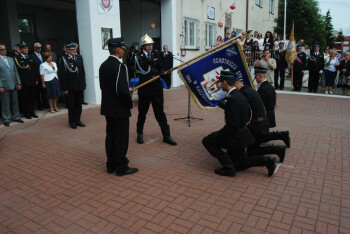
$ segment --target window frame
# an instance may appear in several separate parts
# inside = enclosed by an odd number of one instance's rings
[[[262,8],[262,0],[255,0],[255,4],[260,7]]]
[[[269,12],[270,14],[274,14],[274,2],[276,1],[272,0],[269,0]]]
[[[216,37],[215,39],[216,31],[216,27],[214,26],[217,26],[213,23],[206,22],[205,25],[205,49],[207,50],[213,48],[216,44]],[[207,29],[211,26],[212,26],[212,42],[209,41],[210,37],[210,30]]]
[[[198,36],[199,21],[195,19],[189,18],[186,17],[184,20],[184,41],[185,49],[198,49],[198,41],[197,39],[199,35]],[[194,24],[193,31],[193,44],[191,44],[190,26],[190,22]]]

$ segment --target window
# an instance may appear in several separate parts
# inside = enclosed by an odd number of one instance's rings
[[[204,26],[206,26],[206,49],[211,49],[214,45],[215,47],[216,41],[215,35],[216,35],[215,29],[215,25],[210,23],[208,23]]]
[[[274,0],[269,0],[269,13],[275,14],[274,13]]]
[[[32,23],[30,18],[19,18],[18,21],[19,32],[22,33],[31,33],[33,32],[32,27]]]
[[[198,49],[199,44],[198,41],[199,32],[197,31],[199,30],[198,25],[198,21],[196,20],[186,18],[184,22],[185,32],[184,38],[185,40],[185,48],[190,49]]]
[[[263,0],[255,0],[255,4],[261,7],[262,6],[261,1]]]

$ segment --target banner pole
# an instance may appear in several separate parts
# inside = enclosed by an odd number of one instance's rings
[[[292,62],[291,67],[292,65],[291,69],[291,87],[293,91],[294,87],[293,82],[294,71],[293,68],[294,70],[294,66],[293,65],[294,65]]]
[[[212,53],[228,45],[235,43],[237,39],[238,39],[242,36],[245,36],[245,33],[243,32],[238,36],[222,44],[199,55],[171,69],[165,72],[160,75],[156,76],[140,85],[132,89],[132,92],[154,81],[160,78],[162,74],[163,75],[166,75],[175,70],[179,69],[196,60],[207,55],[207,54]]]

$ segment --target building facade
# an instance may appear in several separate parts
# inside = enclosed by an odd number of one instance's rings
[[[277,16],[278,0],[149,0],[11,0],[0,0],[0,41],[4,41],[8,48],[12,48],[18,43],[23,40],[32,46],[37,41],[43,44],[47,42],[51,43],[56,53],[60,56],[65,41],[76,41],[79,45],[79,53],[83,56],[86,73],[87,88],[85,92],[85,98],[89,103],[100,104],[101,97],[98,74],[99,66],[109,55],[105,42],[108,38],[112,37],[124,36],[127,46],[138,45],[141,37],[147,33],[155,40],[155,48],[160,49],[166,44],[179,60],[186,61],[215,46],[217,35],[224,37],[226,31],[231,32],[234,26],[239,32],[249,29],[261,32],[272,31],[275,25],[274,21]],[[174,71],[173,76],[172,86],[179,86],[183,83]],[[230,6],[234,3],[235,9],[231,11]],[[179,61],[175,59],[174,64],[179,65]]]

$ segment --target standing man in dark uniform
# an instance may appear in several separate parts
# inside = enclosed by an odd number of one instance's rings
[[[170,130],[164,110],[164,98],[162,84],[160,79],[158,79],[146,85],[138,90],[138,94],[139,98],[138,107],[139,115],[138,113],[137,132],[137,143],[142,144],[144,143],[143,134],[143,130],[146,117],[150,104],[152,104],[153,109],[155,117],[160,126],[163,137],[163,142],[172,145],[178,144],[171,138],[170,134]],[[144,83],[154,77],[163,73],[163,63],[162,58],[159,52],[153,49],[153,45],[154,43],[153,39],[146,34],[141,39],[141,45],[142,47],[140,52],[136,54],[135,59],[136,67],[136,71],[139,75],[140,79],[140,84]]]
[[[234,177],[236,174],[236,170],[242,170],[254,166],[266,166],[269,171],[269,176],[271,176],[275,169],[275,163],[274,158],[263,157],[259,156],[249,159],[246,153],[246,147],[254,143],[256,141],[247,127],[249,124],[251,116],[251,111],[247,99],[236,89],[235,84],[239,79],[235,74],[229,71],[221,71],[220,78],[219,78],[222,89],[229,94],[228,95],[227,99],[221,101],[219,106],[225,110],[225,125],[222,129],[203,138],[202,143],[212,156],[216,157],[223,167],[215,170],[215,173],[222,176]],[[227,153],[221,149],[227,149]]]
[[[278,138],[276,138],[275,134],[269,132],[269,124],[265,114],[266,113],[263,102],[259,94],[254,90],[250,87],[243,84],[240,80],[236,80],[235,86],[240,93],[242,93],[247,100],[251,109],[252,115],[251,121],[248,126],[250,130],[256,141],[254,144],[248,146],[248,155],[257,155],[276,154],[280,158],[280,162],[283,162],[285,157],[286,146],[268,146],[260,147],[260,144],[274,140],[285,140],[288,144],[288,135],[281,132],[278,136]],[[273,86],[270,84],[271,88]]]
[[[169,46],[165,45],[163,47],[162,58],[163,56],[163,67],[164,71],[167,71],[173,68],[173,56],[172,52],[168,51],[168,47]],[[166,84],[168,89],[170,89],[172,81],[171,77],[171,73],[170,73],[166,75],[163,75],[162,79],[163,78]]]
[[[297,46],[297,57],[294,62],[293,65],[293,91],[300,91],[302,87],[303,73],[306,67],[306,54],[300,50],[302,50],[302,47],[299,43]]]
[[[280,42],[279,45],[279,49],[274,52],[274,57],[276,61],[277,66],[274,72],[274,85],[275,89],[278,89],[283,90],[284,88],[285,74],[285,70],[288,66],[288,65],[285,59],[286,52],[284,49],[284,42]],[[280,83],[279,85],[278,79],[280,76]]]
[[[118,177],[119,176],[133,174],[139,170],[136,168],[129,168],[128,165],[129,161],[126,156],[128,150],[129,136],[129,119],[131,115],[131,110],[133,106],[132,99],[129,90],[128,70],[125,64],[122,63],[122,59],[124,54],[125,46],[123,38],[115,38],[107,40],[108,47],[110,54],[109,58],[101,64],[99,71],[100,87],[102,92],[101,111],[101,115],[104,115],[106,119],[106,138],[105,143],[107,158],[107,173],[112,174],[115,170]]]
[[[19,109],[27,119],[31,119],[33,117],[38,118],[34,111],[35,99],[35,87],[38,83],[38,78],[36,75],[34,62],[32,57],[28,56],[28,47],[26,43],[22,41],[19,45],[21,52],[20,54],[15,56],[14,58],[17,68],[20,79],[21,80],[22,88],[19,93]]]
[[[312,93],[317,93],[319,82],[319,77],[321,76],[319,75],[323,73],[324,65],[324,57],[323,53],[319,52],[320,47],[317,43],[314,47],[314,52],[311,53],[309,58],[308,61],[307,68],[309,71],[308,91],[309,93],[314,92]]]
[[[85,74],[82,57],[80,56],[76,56],[76,45],[73,41],[69,43],[65,44],[67,54],[63,55],[60,59],[58,67],[60,82],[61,80],[61,88],[67,97],[67,103],[69,122],[70,127],[75,129],[79,126],[84,128],[86,125],[81,122],[82,104],[81,102],[83,93],[86,87],[85,78]]]

